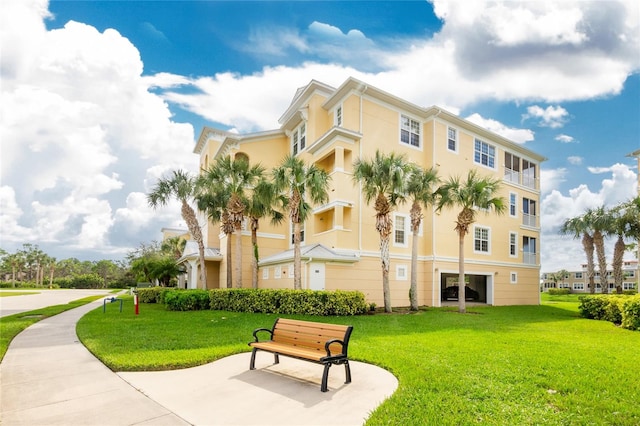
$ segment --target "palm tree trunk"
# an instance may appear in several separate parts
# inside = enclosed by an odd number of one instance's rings
[[[412,235],[412,244],[411,265],[410,280],[411,278],[410,293],[410,303],[412,311],[417,311],[419,307],[418,305],[417,290],[417,264],[418,242],[418,229],[414,229]]]
[[[227,262],[226,272],[227,272],[226,282],[227,288],[231,288],[233,287],[232,280],[232,260],[231,251],[232,247],[231,242],[231,234],[226,234]]]
[[[593,238],[586,231],[583,235],[582,243],[584,248],[587,260],[587,277],[588,277],[590,293],[595,295],[594,268],[594,261],[593,263],[594,255],[594,247]]]
[[[612,266],[614,279],[617,294],[622,294],[622,285],[623,277],[622,268],[625,246],[623,236],[619,234],[614,247]]]
[[[298,290],[302,289],[301,280],[301,258],[300,235],[300,228],[301,230],[300,222],[294,222],[294,289]]]
[[[191,235],[198,245],[199,252],[200,276],[201,285],[203,289],[207,288],[206,266],[205,261],[205,250],[202,233],[194,211],[185,200],[182,200],[181,214],[185,221]],[[199,286],[195,285],[197,289]]]
[[[234,232],[236,245],[235,249],[234,276],[236,288],[242,288],[242,239],[241,228],[237,228]]]
[[[459,265],[458,288],[458,297],[459,313],[466,313],[465,281],[464,262],[464,240],[465,234],[463,231],[459,231]]]
[[[599,231],[594,231],[594,243],[596,251],[596,255],[598,260],[598,266],[600,273],[601,290],[602,294],[608,294],[608,284],[607,273],[606,266],[607,268],[606,257],[604,247],[604,239],[602,233]]]
[[[258,287],[258,261],[259,259],[257,237],[258,221],[252,218],[251,221],[251,242],[253,251],[252,256],[252,288],[257,289]]]
[[[383,286],[383,290],[384,306],[385,312],[390,313],[392,312],[390,291],[389,280],[390,258],[389,251],[389,234],[381,234],[380,241],[381,262],[382,270]]]

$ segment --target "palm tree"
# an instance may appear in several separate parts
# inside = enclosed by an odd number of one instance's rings
[[[259,219],[269,216],[272,224],[276,225],[280,223],[284,220],[284,215],[280,210],[285,204],[287,200],[276,193],[274,185],[266,179],[262,179],[256,186],[254,190],[253,196],[249,201],[247,208],[247,214],[251,231],[251,241],[253,250],[252,263],[252,288],[258,288],[258,272],[259,250],[257,240],[257,232],[259,228]]]
[[[308,195],[312,203],[317,204],[328,202],[329,176],[326,171],[313,165],[306,165],[302,159],[289,155],[283,159],[280,165],[273,170],[273,182],[276,192],[284,195],[287,199],[286,205],[293,228],[294,258],[294,289],[301,289],[301,254],[300,250],[301,226],[305,221],[311,211],[312,206],[305,200]]]
[[[181,257],[187,242],[185,239],[179,236],[175,236],[166,239],[162,241],[160,249],[162,253],[170,256],[174,259],[177,260]]]
[[[181,204],[181,214],[186,223],[191,236],[198,245],[199,253],[200,273],[200,277],[202,288],[207,289],[205,257],[205,251],[202,233],[196,214],[189,202],[195,199],[196,191],[196,179],[183,170],[172,171],[171,177],[163,178],[159,179],[151,193],[147,194],[147,199],[150,206],[154,208],[168,204],[172,198],[176,198]]]
[[[623,203],[615,207],[608,212],[611,217],[609,222],[611,226],[607,231],[607,235],[616,235],[616,240],[613,255],[612,266],[615,285],[617,293],[622,294],[623,274],[622,268],[624,253],[628,247],[625,243],[625,238],[634,238],[637,240],[640,236],[640,196],[625,203]]]
[[[354,162],[354,181],[360,184],[362,193],[367,203],[374,201],[374,208],[376,212],[375,226],[380,238],[380,251],[382,270],[383,293],[385,312],[392,312],[391,303],[391,297],[389,285],[389,271],[390,265],[389,242],[393,226],[391,214],[394,207],[405,201],[407,179],[410,175],[412,168],[407,162],[405,156],[392,153],[386,155],[377,150],[372,160],[359,159]]]
[[[230,155],[218,159],[202,176],[200,181],[206,187],[213,188],[216,193],[223,193],[227,201],[224,210],[228,216],[225,216],[225,224],[230,227],[235,235],[236,246],[234,256],[234,281],[237,288],[242,288],[242,226],[244,221],[246,209],[249,204],[255,187],[264,174],[264,169],[260,164],[251,166],[248,160],[243,157],[232,159]]]
[[[607,274],[607,265],[604,242],[604,235],[611,226],[609,217],[603,205],[595,209],[588,209],[585,214],[587,222],[590,223],[591,227],[593,230],[593,237],[597,260],[600,273],[601,291],[603,295],[608,293],[609,286]]]
[[[458,293],[459,313],[466,313],[465,296],[464,253],[464,239],[471,226],[476,220],[477,209],[485,211],[494,210],[497,215],[505,212],[506,206],[504,198],[496,196],[500,186],[500,181],[487,177],[480,177],[475,169],[471,169],[463,182],[460,177],[450,177],[438,190],[439,198],[437,208],[438,212],[445,207],[460,207],[461,209],[457,217],[455,229],[458,233],[459,243],[459,262]]]
[[[595,274],[594,261],[594,240],[591,234],[591,226],[586,217],[584,215],[567,219],[562,225],[560,231],[563,235],[572,235],[574,239],[581,238],[582,245],[587,259],[587,276],[589,283],[590,293],[595,293],[595,285],[594,278]]]
[[[418,233],[423,218],[422,209],[434,204],[436,199],[436,190],[433,185],[438,184],[439,180],[436,169],[423,169],[415,165],[407,182],[406,194],[412,199],[412,204],[410,212],[412,237],[411,272],[410,300],[411,310],[418,310],[417,287],[417,268],[418,246]]]

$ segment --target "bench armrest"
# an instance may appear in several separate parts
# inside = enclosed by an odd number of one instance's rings
[[[261,328],[260,328],[253,331],[254,342],[258,342],[259,340],[257,334],[260,332],[266,332],[270,334],[272,340],[273,335],[273,331],[271,329]]]
[[[343,355],[345,353],[344,349],[344,341],[343,341],[339,339],[330,339],[332,340],[328,340],[325,344],[325,349],[327,353],[327,356],[333,356],[331,355],[330,346],[331,344],[338,343],[342,346],[342,351]]]

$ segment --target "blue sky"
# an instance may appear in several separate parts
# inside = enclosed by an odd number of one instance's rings
[[[542,168],[542,271],[578,268],[584,259],[579,242],[557,235],[559,223],[592,207],[615,204],[636,194],[637,162],[625,155],[640,148],[640,10],[636,1],[563,2],[339,1],[234,1],[79,1],[9,0],[2,5],[0,37],[3,56],[0,67],[2,162],[0,191],[2,235],[0,247],[11,252],[26,242],[38,244],[52,256],[87,259],[120,258],[141,242],[159,239],[162,226],[181,226],[177,204],[155,212],[147,207],[145,196],[159,176],[174,168],[196,169],[198,159],[192,150],[203,124],[243,132],[278,128],[277,120],[298,88],[315,79],[337,87],[350,75],[422,106],[438,105],[509,138],[548,158]]]

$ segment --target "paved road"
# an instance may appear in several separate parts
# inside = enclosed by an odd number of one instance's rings
[[[2,292],[14,291],[19,292],[29,292],[29,295],[13,296],[0,297],[0,317],[56,305],[63,304],[86,297],[96,295],[109,295],[112,290],[100,290],[86,289],[88,290],[72,289],[40,290],[33,289],[1,289]]]

